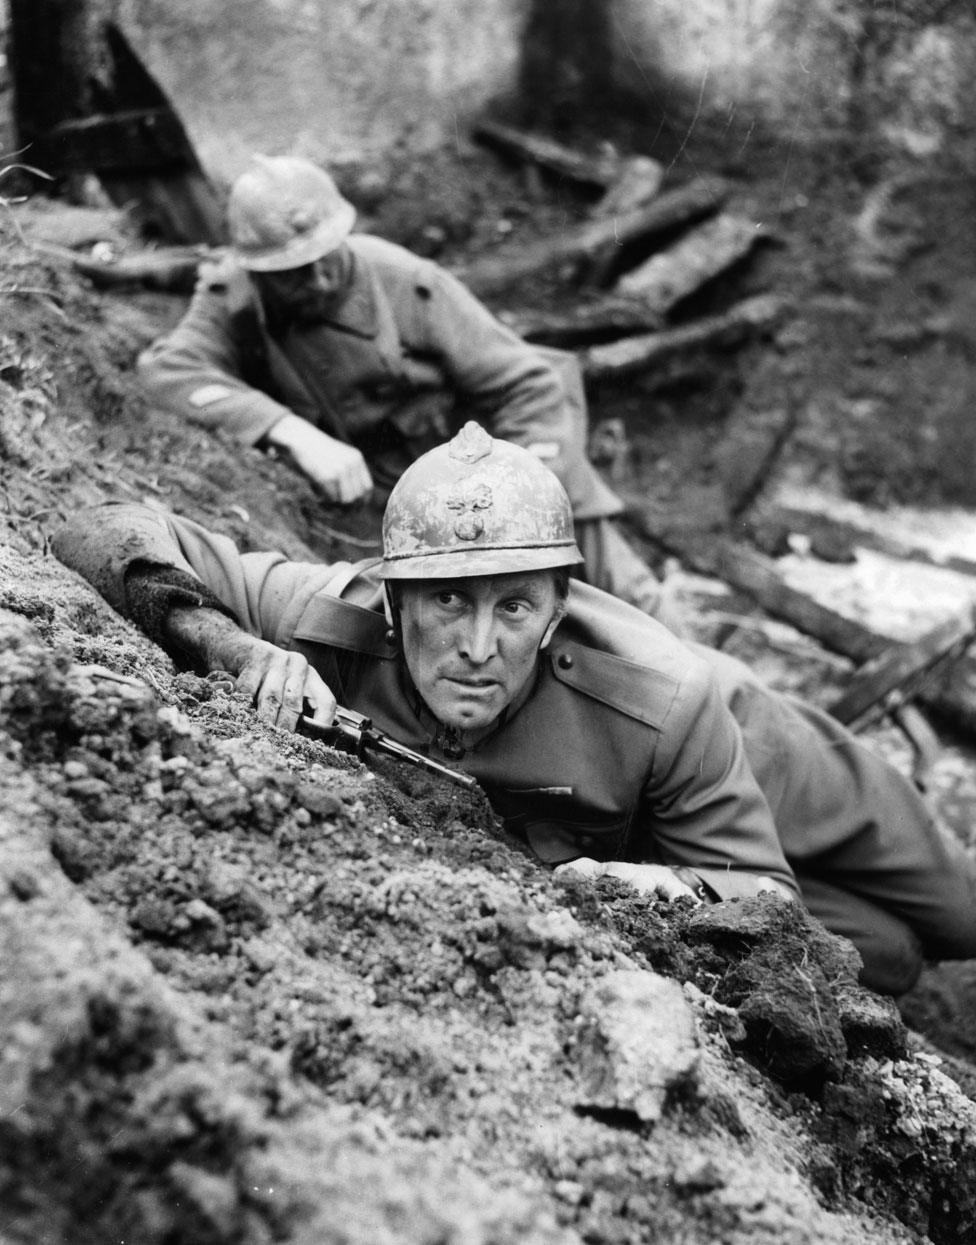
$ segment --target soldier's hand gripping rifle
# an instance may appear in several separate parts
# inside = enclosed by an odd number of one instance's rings
[[[332,726],[325,727],[304,716],[299,721],[299,731],[343,750],[352,752],[362,760],[371,752],[389,756],[445,777],[466,788],[477,786],[477,779],[463,772],[454,770],[398,742],[373,726],[371,719],[353,710],[338,706]]]

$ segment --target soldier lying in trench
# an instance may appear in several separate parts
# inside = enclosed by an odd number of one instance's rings
[[[468,423],[455,438],[418,458],[393,489],[384,516],[382,559],[331,565],[291,562],[278,553],[239,553],[230,541],[191,522],[138,506],[110,505],[82,514],[54,537],[54,551],[175,656],[201,670],[229,670],[266,720],[292,730],[303,712],[327,727],[339,703],[366,714],[395,740],[474,775],[507,825],[546,863],[592,876],[616,875],[646,893],[711,901],[771,892],[804,903],[829,929],[852,940],[863,958],[863,984],[896,995],[913,986],[925,959],[976,957],[976,865],[939,826],[912,783],[822,711],[765,687],[729,655],[682,642],[643,613],[569,576],[580,563],[569,500],[555,476],[529,452]]]

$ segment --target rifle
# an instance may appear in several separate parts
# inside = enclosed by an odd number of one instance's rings
[[[466,788],[474,788],[478,782],[473,776],[453,769],[401,744],[373,726],[371,719],[353,710],[339,706],[331,726],[325,727],[304,716],[299,719],[299,730],[308,735],[353,753],[363,761],[369,751],[380,753],[445,777]]]

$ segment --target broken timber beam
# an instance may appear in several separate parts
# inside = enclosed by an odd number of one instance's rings
[[[216,249],[203,247],[173,247],[121,256],[110,260],[101,260],[83,255],[71,255],[73,266],[99,288],[123,288],[138,285],[148,289],[176,293],[192,293],[197,281],[199,264],[204,260],[216,258],[219,253]]]
[[[585,185],[602,188],[605,192],[591,210],[593,218],[606,218],[645,205],[658,194],[664,175],[663,165],[647,155],[621,155],[612,150],[595,155],[588,155],[547,138],[498,122],[485,120],[474,126],[473,135],[485,144],[549,172]]]
[[[728,213],[722,213],[690,229],[671,247],[652,256],[639,266],[624,274],[614,286],[614,292],[620,295],[644,299],[664,312],[746,256],[761,238],[768,235],[753,220]]]
[[[882,668],[887,654],[890,661],[901,661],[905,650],[914,648],[879,635],[788,584],[770,559],[741,544],[717,535],[689,537],[665,532],[657,519],[643,522],[639,512],[628,515],[640,524],[645,535],[697,572],[721,579],[750,596],[765,612],[819,641],[829,650],[847,657],[859,666],[876,661]],[[937,676],[929,672],[917,693],[917,701],[957,729],[976,735],[976,659],[966,653],[950,656]],[[959,626],[958,618],[944,625],[951,630]],[[916,644],[933,643],[931,634]]]
[[[649,156],[635,155],[622,158],[619,170],[615,178],[609,185],[605,194],[592,208],[590,214],[594,218],[607,218],[640,207],[654,199],[659,192],[664,175],[663,165]]]
[[[863,665],[842,695],[827,707],[830,713],[845,724],[854,725],[872,712],[885,712],[891,697],[897,693],[899,701],[907,701],[924,688],[924,681],[936,666],[962,656],[976,633],[976,611],[972,602],[963,609],[939,623],[913,642],[896,644]]]
[[[661,329],[664,315],[648,301],[636,298],[626,298],[610,295],[588,302],[582,302],[554,311],[532,308],[496,311],[497,317],[527,341],[564,347],[627,336]]]
[[[551,172],[583,184],[608,189],[617,179],[620,173],[622,158],[615,152],[589,156],[547,138],[496,121],[484,120],[473,126],[474,137],[486,145],[523,161],[530,161]]]
[[[660,329],[667,313],[681,300],[745,256],[764,234],[752,221],[723,214],[689,231],[676,245],[656,255],[620,280],[612,293],[563,311],[551,312],[529,309],[500,312],[500,317],[524,338],[554,345],[570,345],[644,333]]]
[[[951,553],[941,554],[929,548],[894,537],[848,519],[827,514],[822,511],[802,507],[777,505],[766,507],[756,522],[757,527],[771,529],[775,532],[800,534],[810,539],[811,552],[825,560],[852,560],[857,546],[899,560],[920,562],[926,565],[976,577],[976,560]],[[843,559],[839,558],[837,550],[846,555]]]
[[[703,177],[682,187],[660,195],[650,204],[609,219],[594,220],[572,228],[553,238],[546,238],[504,255],[481,258],[454,273],[474,292],[481,296],[505,290],[528,278],[568,268],[575,274],[584,262],[596,259],[609,248],[614,251],[636,240],[646,238],[708,215],[719,209],[730,192],[729,184],[722,178]]]
[[[60,172],[113,171],[147,169],[183,168],[186,157],[187,134],[175,114],[168,106],[127,110],[109,114],[95,114],[79,120],[64,121],[48,132],[48,148]]]
[[[713,553],[705,560],[713,564],[713,573],[749,595],[770,615],[791,624],[804,633],[812,636],[830,650],[847,657],[859,665],[874,658],[890,646],[891,642],[857,622],[822,604],[806,593],[789,585],[772,562],[748,547],[733,541],[719,538],[714,543]]]
[[[675,355],[699,348],[726,348],[736,345],[754,332],[771,327],[779,320],[787,306],[784,300],[770,295],[762,295],[741,301],[723,314],[703,318],[688,325],[650,334],[630,337],[606,344],[589,347],[579,352],[582,370],[588,381],[614,380],[629,377],[658,365]]]

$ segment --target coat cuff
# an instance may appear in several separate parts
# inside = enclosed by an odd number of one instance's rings
[[[719,869],[696,867],[690,870],[708,890],[712,892],[715,900],[721,901],[740,898],[752,898],[767,892],[765,888],[766,875],[761,875],[729,869]],[[799,894],[795,883],[792,879],[768,875],[772,880],[788,887],[798,901]]]
[[[127,616],[152,639],[170,652],[175,650],[167,631],[167,622],[172,611],[180,608],[207,609],[217,611],[239,625],[239,621],[231,610],[197,577],[175,567],[142,562],[130,564],[124,580]],[[181,651],[181,656],[194,657]]]

